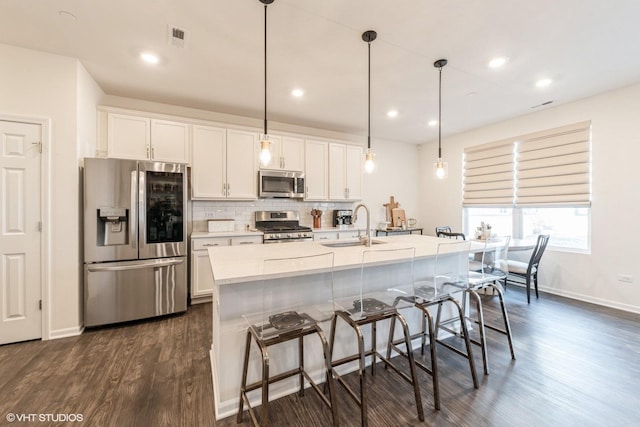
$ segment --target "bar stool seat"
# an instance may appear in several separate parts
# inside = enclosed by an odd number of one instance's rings
[[[327,323],[333,318],[332,289],[334,253],[323,253],[317,255],[271,259],[263,261],[263,278],[262,295],[256,296],[262,298],[262,311],[243,315],[248,324],[237,421],[242,423],[244,403],[254,425],[266,426],[269,422],[269,385],[295,376],[299,378],[299,395],[304,396],[305,380],[316,391],[326,406],[330,407],[333,426],[339,426],[339,420],[336,400],[334,394],[333,377],[328,343],[321,325]],[[326,380],[325,386],[328,390],[328,397],[305,369],[304,337],[308,335],[315,335],[319,338],[322,351],[324,376]],[[287,342],[297,340],[298,362],[295,368],[270,376],[270,356],[268,351],[270,347]],[[256,343],[261,355],[261,378],[254,382],[247,384],[250,355],[252,342]],[[295,272],[299,270],[314,270],[315,277],[309,281],[311,288],[306,287],[304,292],[295,292],[296,287]],[[249,393],[261,388],[261,409],[259,419],[251,405]]]
[[[415,402],[419,420],[424,422],[424,415],[416,369],[413,359],[409,356],[409,373],[403,372],[386,357],[381,354],[376,347],[377,323],[391,319],[394,325],[396,320],[403,326],[406,347],[411,349],[411,342],[407,323],[398,310],[409,303],[403,298],[410,294],[413,263],[416,248],[402,248],[398,249],[365,250],[363,253],[360,275],[360,287],[355,289],[351,286],[346,286],[339,289],[334,288],[334,300],[335,316],[332,323],[330,344],[331,362],[337,382],[343,386],[349,395],[361,408],[361,426],[368,426],[368,395],[365,382],[366,358],[371,356],[371,375],[375,376],[376,359],[380,359],[387,367],[413,386]],[[357,339],[358,353],[338,359],[333,359],[337,324],[339,319],[355,331]],[[358,360],[359,393],[354,392],[341,375],[336,372],[334,368]],[[393,259],[402,260],[402,266],[397,274],[391,274],[384,264]],[[366,350],[363,329],[367,325],[371,325],[371,347]],[[376,289],[374,278],[384,277],[385,284],[384,289]]]

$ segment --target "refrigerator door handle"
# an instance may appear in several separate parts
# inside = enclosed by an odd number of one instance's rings
[[[138,223],[137,192],[137,170],[133,170],[135,171],[131,171],[131,199],[129,221],[129,238],[130,244],[132,248],[137,249],[138,245],[138,241],[137,237],[138,231]]]
[[[146,204],[146,185],[145,170],[138,170],[138,203],[137,207],[138,211],[138,227],[140,227],[137,237],[138,241],[139,248],[141,249],[145,248],[145,242],[148,240],[146,235],[147,231]],[[139,257],[142,257],[140,253],[139,252]]]
[[[88,265],[86,269],[90,272],[120,271],[134,270],[137,269],[155,267],[165,267],[173,265],[178,265],[184,263],[184,258],[179,259],[173,259],[156,261],[142,262],[136,262],[135,264],[121,265],[110,266],[96,265]]]

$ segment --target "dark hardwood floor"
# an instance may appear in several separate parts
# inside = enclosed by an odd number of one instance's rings
[[[479,347],[473,347],[481,387],[473,390],[465,360],[439,346],[442,410],[434,411],[430,376],[420,372],[422,398],[426,420],[422,424],[417,419],[411,387],[391,373],[379,368],[375,377],[369,376],[370,403],[369,420],[371,426],[635,426],[640,425],[640,316],[545,294],[527,306],[523,289],[510,286],[506,293],[514,337],[517,360],[511,361],[505,337],[494,333],[489,334],[490,376],[483,376]],[[0,346],[0,425],[147,426],[235,426],[235,416],[215,422],[209,358],[211,304],[191,306],[186,314],[120,326],[89,330],[79,337],[48,341],[36,341]],[[271,426],[330,426],[329,412],[313,392],[309,390],[303,398],[293,395],[271,403]],[[83,422],[7,422],[8,413],[21,414],[82,414]],[[338,388],[341,419],[343,426],[360,425],[359,410],[342,389]],[[497,297],[485,296],[484,300],[487,319],[497,319]],[[245,413],[243,425],[251,425]]]

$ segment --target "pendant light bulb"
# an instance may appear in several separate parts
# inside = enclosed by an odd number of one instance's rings
[[[264,6],[264,132],[260,137],[260,152],[259,157],[261,166],[268,166],[272,159],[271,150],[271,141],[270,143],[267,127],[267,6],[275,0],[259,0]]]
[[[434,173],[436,177],[436,178],[441,179],[447,178],[448,174],[448,164],[441,159],[443,158],[438,158],[437,162],[435,163],[434,164]]]
[[[271,144],[269,140],[269,135],[263,134],[260,141],[260,155],[259,155],[261,166],[267,166],[270,162],[272,157],[271,154]]]
[[[365,159],[364,168],[366,173],[371,173],[373,172],[375,168],[375,164],[373,159],[374,155],[374,153],[369,149],[368,149],[365,154]]]
[[[374,155],[371,149],[371,138],[370,133],[371,116],[370,112],[371,108],[371,42],[377,38],[377,33],[371,29],[362,33],[362,40],[368,43],[368,113],[367,148],[365,155],[365,160],[364,169],[366,173],[372,173],[376,167],[373,159]]]
[[[441,116],[442,94],[442,68],[449,62],[445,59],[440,59],[434,62],[434,67],[439,68],[439,81],[438,104],[438,158],[434,166],[434,174],[437,179],[445,179],[448,175],[448,166],[447,162],[444,162],[442,158],[441,135]]]

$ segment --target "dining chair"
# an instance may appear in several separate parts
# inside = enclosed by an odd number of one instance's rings
[[[550,235],[539,235],[537,239],[536,245],[533,250],[528,263],[515,260],[508,260],[508,265],[509,273],[507,278],[505,284],[510,281],[516,283],[522,284],[524,282],[527,294],[527,302],[530,303],[530,297],[531,283],[533,282],[536,298],[539,298],[538,285],[538,274],[540,261],[543,255],[549,241]]]
[[[406,298],[412,294],[413,265],[415,254],[415,248],[406,248],[365,250],[362,255],[359,286],[336,286],[333,293],[335,314],[331,327],[330,353],[332,366],[336,381],[346,389],[348,395],[360,406],[361,426],[368,426],[368,393],[365,379],[366,369],[366,358],[370,356],[371,368],[371,376],[375,375],[377,358],[413,387],[416,408],[419,420],[425,421],[416,368],[413,357],[411,339],[407,323],[399,310],[413,304],[412,300]],[[384,356],[377,350],[377,323],[391,319],[391,329],[395,324],[396,320],[401,324],[404,335],[403,342],[408,350],[409,375],[391,362],[389,355]],[[356,335],[358,352],[338,359],[334,358],[336,330],[339,320],[352,328]],[[358,361],[359,393],[355,393],[335,368],[354,361]],[[366,324],[371,326],[371,347],[366,349],[363,328]],[[402,267],[389,269],[389,261],[397,260]],[[384,284],[383,288],[376,285],[382,277]]]
[[[421,329],[410,336],[412,340],[421,339],[421,353],[423,356],[427,345],[430,351],[430,366],[419,360],[415,360],[416,365],[432,377],[434,404],[436,410],[440,409],[440,403],[437,343],[466,358],[468,362],[474,388],[479,388],[468,330],[461,303],[456,297],[457,294],[464,294],[468,286],[468,261],[470,242],[466,241],[455,241],[448,243],[441,243],[436,246],[436,258],[416,261],[413,285],[413,292],[410,298],[404,298],[413,302],[413,309],[420,310],[421,320]],[[465,349],[461,350],[445,341],[438,338],[438,323],[444,304],[453,308],[461,329],[460,336],[464,339]],[[394,339],[395,326],[392,320],[387,350],[387,357],[391,356],[392,350],[412,361],[411,347],[405,344],[403,339]],[[429,309],[437,306],[437,313],[435,318]]]
[[[436,226],[435,229],[436,236],[438,236],[438,233],[443,232],[452,232],[452,230],[450,226]]]
[[[246,405],[253,425],[267,426],[269,421],[269,385],[295,376],[299,377],[299,395],[304,396],[305,379],[318,394],[325,405],[330,407],[333,425],[338,427],[339,421],[333,379],[329,346],[321,324],[330,322],[333,318],[332,293],[334,253],[330,252],[315,255],[268,259],[263,262],[263,281],[260,295],[254,297],[262,299],[261,311],[242,315],[248,325],[247,332],[237,422],[242,423],[244,403]],[[315,334],[320,341],[324,367],[325,389],[328,389],[328,396],[319,387],[305,368],[304,337]],[[270,365],[277,360],[276,355],[283,355],[283,350],[269,354],[269,348],[297,339],[297,367],[270,377]],[[247,385],[248,372],[252,342],[256,343],[261,355],[261,378]],[[304,292],[299,292],[299,286],[292,272],[314,270],[314,280],[306,279]],[[261,408],[259,420],[251,405],[249,393],[261,388]],[[284,357],[285,361],[280,361],[279,367],[290,358]]]
[[[437,237],[448,238],[458,240],[466,240],[466,237],[464,233],[457,232],[453,232],[441,231],[437,233]]]

